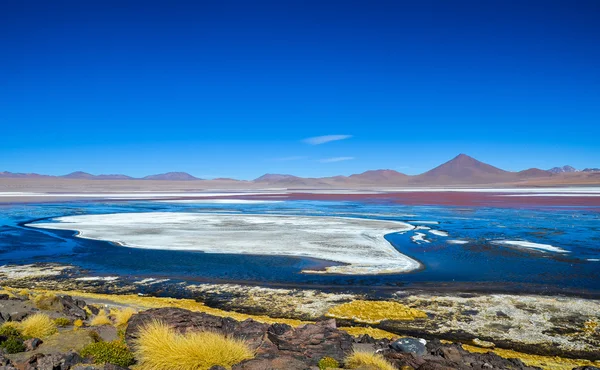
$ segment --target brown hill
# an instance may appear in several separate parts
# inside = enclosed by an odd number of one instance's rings
[[[1,172],[0,173],[0,178],[42,178],[51,177],[47,175],[42,175],[35,173],[16,173],[5,171]]]
[[[357,181],[362,183],[379,184],[402,184],[406,183],[410,176],[393,170],[385,169],[387,170],[372,170],[357,174],[350,175],[347,179],[351,182]]]
[[[184,172],[167,172],[169,173],[158,174],[146,176],[142,179],[147,180],[164,180],[177,181],[181,181],[200,180],[199,178],[195,177],[188,173]]]
[[[461,154],[451,160],[435,168],[420,175],[412,177],[410,183],[417,185],[430,185],[479,184],[484,184],[510,182],[514,178],[513,173],[506,171],[482,162],[464,154]]]

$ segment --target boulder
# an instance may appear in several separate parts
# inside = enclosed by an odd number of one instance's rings
[[[126,340],[129,345],[133,345],[142,326],[153,320],[159,320],[183,333],[192,330],[198,331],[209,330],[245,340],[251,349],[255,350],[256,354],[255,358],[236,365],[235,369],[249,370],[254,369],[308,369],[317,365],[319,360],[324,357],[331,357],[341,362],[352,350],[352,338],[347,333],[337,329],[335,320],[326,320],[311,324],[303,325],[296,328],[283,324],[275,324],[271,325],[260,323],[250,319],[240,322],[230,318],[223,318],[204,313],[194,312],[178,308],[159,308],[144,311],[135,315],[130,319],[126,334]]]
[[[74,299],[70,296],[66,295],[62,295],[58,297],[59,302],[62,307],[62,312],[68,316],[72,318],[80,319],[84,320],[87,319],[87,314],[84,308],[87,304],[83,301],[78,299]]]
[[[346,333],[336,328],[335,320],[332,319],[311,324],[304,325],[294,329],[286,325],[281,325],[275,324],[270,326],[267,332],[269,341],[274,344],[277,348],[276,352],[300,359],[312,365],[317,365],[319,360],[324,357],[331,357],[340,362],[352,351],[352,338]],[[273,352],[268,349],[267,352]]]
[[[83,363],[84,359],[75,352],[71,351],[64,354],[50,354],[52,355],[37,354],[31,357],[24,363],[19,365],[18,368],[28,370],[69,370],[77,364]]]
[[[33,338],[26,340],[22,343],[25,345],[26,351],[32,351],[38,348],[43,342],[41,339],[37,338]]]
[[[427,351],[426,348],[426,341],[424,340],[406,337],[405,338],[401,338],[391,343],[390,346],[393,349],[399,352],[408,353],[412,353],[419,356],[425,355]]]
[[[308,364],[293,357],[287,356],[279,356],[281,357],[269,358],[265,358],[265,357],[248,360],[233,366],[232,370],[307,370],[311,370],[316,368]]]
[[[178,308],[160,308],[144,311],[135,315],[130,320],[126,332],[126,342],[131,346],[136,339],[139,329],[152,320],[158,320],[170,326],[176,330],[183,333],[190,330],[195,331],[212,331],[217,332],[246,340],[249,345],[252,349],[258,348],[261,344],[269,326],[268,324],[259,323],[250,319],[240,322],[232,319],[215,316],[199,312],[194,312]]]

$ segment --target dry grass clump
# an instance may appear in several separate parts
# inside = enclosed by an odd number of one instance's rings
[[[100,311],[99,315],[94,316],[90,322],[90,326],[95,326],[112,325],[113,323],[111,320],[104,311]]]
[[[48,315],[41,313],[36,313],[36,314],[29,316],[21,322],[19,326],[24,336],[39,338],[45,338],[57,332],[57,328],[55,323]]]
[[[37,308],[44,310],[49,310],[55,308],[59,302],[58,298],[55,294],[51,293],[43,293],[32,296],[31,300]]]
[[[377,324],[384,320],[395,320],[410,321],[419,318],[426,318],[427,316],[425,312],[418,310],[396,302],[386,301],[372,301],[356,300],[351,302],[342,304],[331,308],[325,315],[333,318],[352,320],[356,322],[372,324]]]
[[[57,327],[63,327],[68,326],[72,324],[72,321],[69,319],[65,317],[60,317],[53,320]]]
[[[351,369],[355,369],[359,368],[361,369],[376,370],[397,370],[394,366],[386,360],[380,355],[368,352],[364,352],[356,351],[346,358],[345,364],[347,368]]]
[[[137,313],[133,308],[128,307],[120,310],[116,310],[116,309],[111,311],[111,315],[115,323],[115,326],[120,327],[126,326],[129,320],[133,315]]]
[[[139,368],[147,370],[173,370],[173,364],[177,364],[177,370],[207,370],[213,366],[218,365],[228,368],[244,360],[253,358],[254,354],[242,340],[230,338],[211,332],[190,332],[182,334],[163,323],[158,321],[154,321],[140,329],[134,348],[135,356],[139,363]]]

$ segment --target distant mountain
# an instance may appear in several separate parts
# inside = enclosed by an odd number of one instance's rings
[[[292,180],[301,179],[301,178],[296,176],[284,174],[265,174],[252,181],[257,182],[273,182],[288,181]]]
[[[5,171],[1,172],[0,173],[0,178],[40,178],[51,177],[47,175],[42,175],[35,173],[16,173]]]
[[[84,172],[80,171],[75,171],[77,172],[73,172],[66,175],[58,176],[60,177],[70,179],[93,179],[96,177],[95,176],[89,173]]]
[[[350,175],[347,179],[351,181],[358,181],[366,183],[401,183],[405,182],[409,177],[408,175],[392,170],[386,169],[388,170],[372,170],[357,174]]]
[[[389,169],[371,170],[348,176],[335,176],[316,178],[305,178],[287,174],[278,174],[268,173],[253,180],[246,181],[224,178],[205,180],[207,186],[242,186],[237,184],[247,184],[253,187],[293,188],[331,188],[346,189],[362,187],[372,187],[383,186],[387,187],[454,186],[496,185],[501,186],[513,185],[536,186],[571,185],[580,184],[600,184],[600,168],[589,168],[579,171],[570,166],[557,167],[547,170],[532,168],[517,172],[506,171],[475,159],[465,154],[460,154],[451,160],[419,175],[411,176]],[[87,180],[152,180],[179,181],[202,180],[184,172],[171,172],[147,176],[141,179],[136,179],[122,174],[107,174],[95,175],[80,171],[61,176],[52,176],[33,173],[14,173],[5,171],[0,173],[0,178],[37,179],[51,179],[55,178]]]
[[[569,173],[578,172],[578,170],[571,166],[567,165],[560,167],[554,167],[548,170],[549,172],[557,174],[558,173]]]
[[[166,173],[153,175],[150,175],[143,178],[145,180],[164,180],[177,181],[181,181],[200,180],[200,179],[193,176],[188,173],[184,172],[170,172]]]
[[[465,184],[475,184],[498,183],[508,181],[514,177],[513,173],[498,168],[482,162],[464,154],[460,154],[451,160],[435,168],[420,175],[414,176],[410,181],[415,184],[440,185]]]
[[[66,175],[58,176],[62,178],[73,179],[98,180],[124,180],[133,179],[132,177],[120,174],[107,174],[95,175],[81,171],[77,171]]]
[[[554,174],[549,171],[543,170],[536,168],[533,168],[521,171],[520,171],[516,173],[517,177],[524,179],[543,177],[548,177],[553,175]]]

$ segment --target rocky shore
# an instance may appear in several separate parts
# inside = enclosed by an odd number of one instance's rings
[[[101,300],[110,296],[87,294],[90,299],[23,289],[10,289],[0,295],[0,370],[109,369],[145,369],[138,362],[136,347],[141,328],[153,322],[161,322],[179,333],[210,332],[243,341],[253,353],[252,358],[225,367],[211,366],[210,369],[259,370],[276,369],[299,370],[334,368],[447,370],[452,369],[596,369],[600,362],[551,358],[538,358],[535,366],[523,352],[514,357],[524,356],[523,360],[494,354],[494,343],[477,339],[478,348],[456,342],[441,341],[433,336],[401,335],[382,336],[383,331],[373,335],[366,334],[369,329],[365,323],[350,330],[348,321],[360,321],[360,317],[339,320],[322,316],[312,322],[271,319],[261,316],[251,318],[232,312],[235,319],[220,311],[200,312],[187,301],[171,300],[172,306],[184,301],[189,309],[179,307],[162,307],[145,309],[131,297],[128,304],[114,296],[115,301]],[[28,318],[44,315],[54,321],[55,331],[43,338],[25,335]],[[391,367],[368,363],[359,364],[353,363],[351,357],[353,353],[367,354]],[[405,315],[415,315],[419,310],[404,307],[405,313],[397,313],[398,321]],[[403,320],[416,326],[419,320]],[[188,369],[174,363],[172,369]],[[139,297],[140,301],[158,299]],[[352,307],[356,300],[346,304]],[[594,336],[599,334],[594,326]],[[17,343],[14,347],[6,343]],[[161,305],[168,306],[164,300]]]

